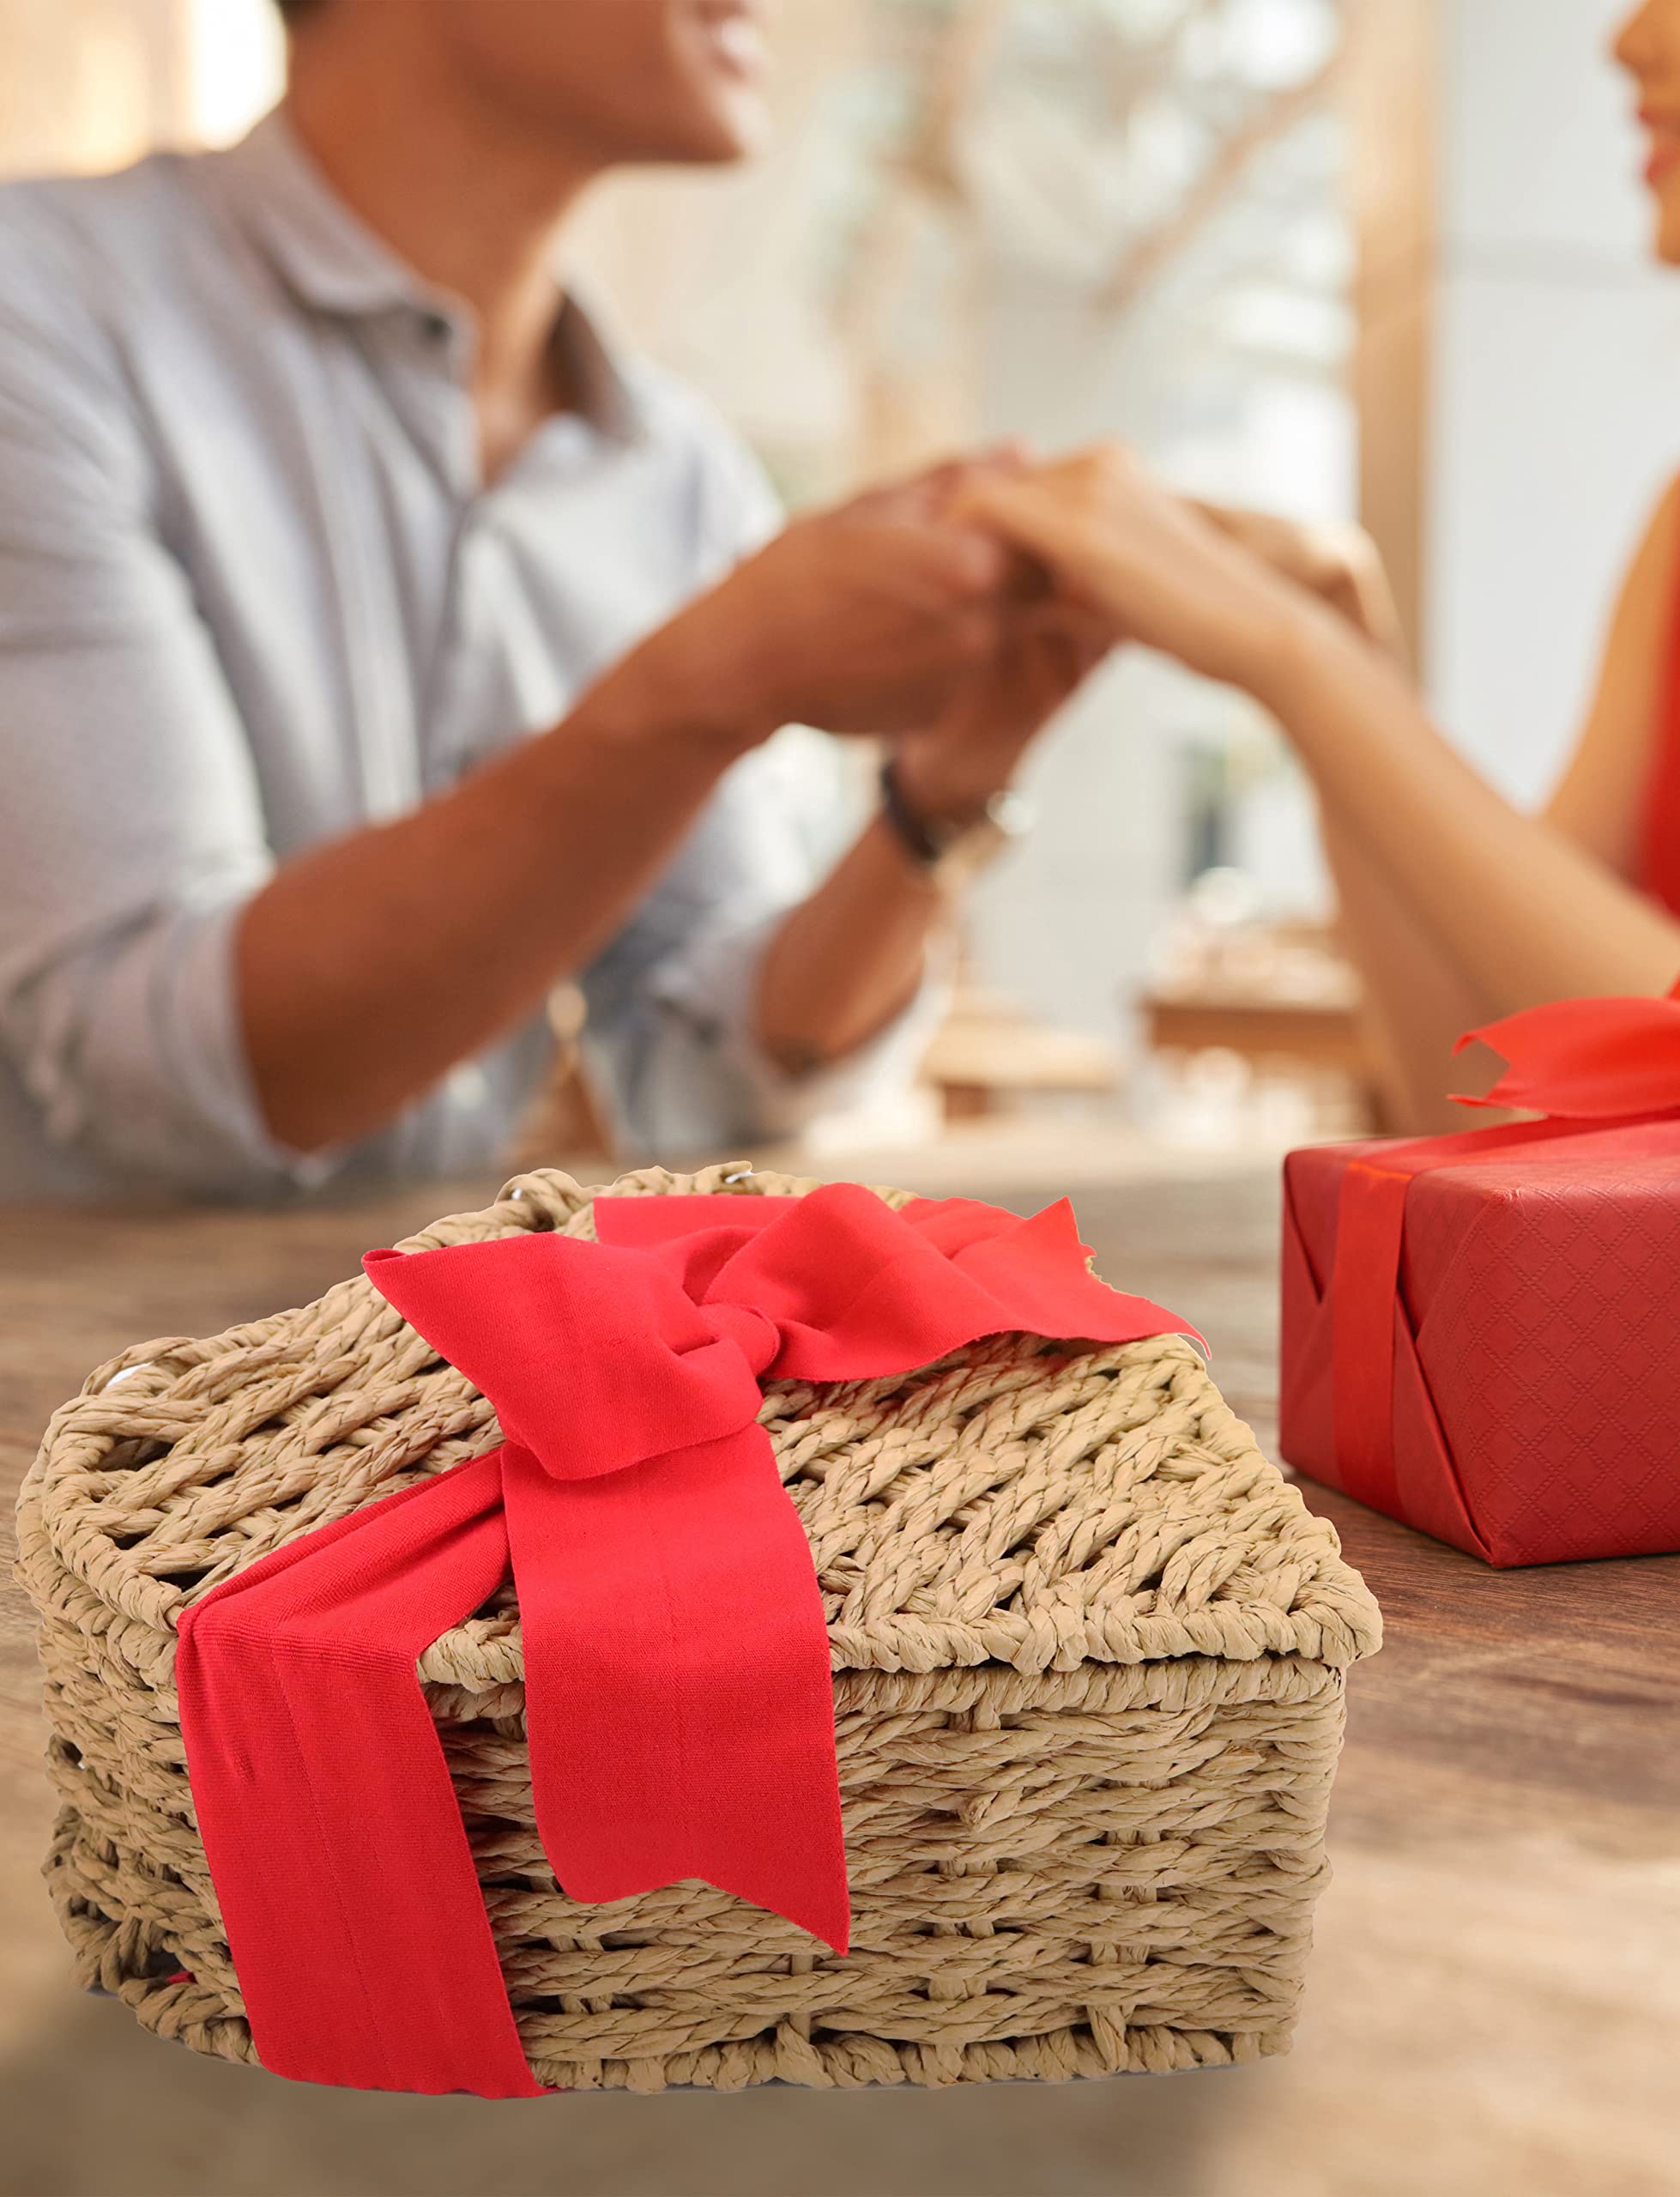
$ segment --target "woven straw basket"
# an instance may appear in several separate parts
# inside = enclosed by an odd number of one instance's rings
[[[840,1960],[789,1923],[695,1881],[602,1908],[575,1904],[559,1891],[536,1840],[523,1735],[520,1625],[509,1595],[438,1641],[419,1666],[454,1774],[525,2051],[539,2081],[562,2087],[921,2083],[1083,2076],[1249,2060],[1286,2047],[1302,1980],[1350,1662],[1377,1643],[1375,1606],[1335,1541],[1234,1420],[1190,1343],[1171,1336],[1073,1356],[1037,1339],[995,1337],[914,1375],[828,1388],[772,1384],[761,1416],[812,1543],[829,1615],[855,1949]],[[53,1419],[21,1504],[22,1575],[40,1614],[53,1776],[63,1801],[46,1874],[85,1981],[118,1994],[147,2027],[208,2055],[256,2057],[193,1817],[172,1678],[180,1611],[257,1557],[417,1479],[482,1453],[498,1437],[487,1404],[358,1276],[311,1305],[203,1340],[152,1342],[112,1361]],[[407,1250],[549,1228],[590,1237],[592,1194],[549,1171],[520,1177],[489,1210],[438,1222]],[[692,1178],[649,1170],[597,1195],[803,1193],[812,1183],[712,1170]]]

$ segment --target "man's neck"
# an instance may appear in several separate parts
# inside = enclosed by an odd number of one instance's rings
[[[522,418],[530,425],[565,399],[554,387],[549,345],[559,300],[554,261],[565,219],[599,170],[550,146],[523,146],[433,88],[393,82],[387,53],[376,82],[335,54],[329,67],[302,55],[293,76],[287,110],[299,141],[345,204],[427,282],[462,300],[474,315],[478,341],[474,385],[486,426],[486,472],[497,471],[519,441]]]

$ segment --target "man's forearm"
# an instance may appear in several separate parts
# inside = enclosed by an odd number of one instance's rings
[[[251,904],[240,929],[239,980],[246,1050],[269,1126],[282,1142],[306,1151],[367,1132],[531,1011],[556,978],[583,965],[610,937],[680,842],[723,770],[788,720],[886,733],[921,722],[990,649],[1008,568],[1000,545],[941,518],[914,484],[796,522],[633,653],[565,722],[411,816],[289,863]],[[913,881],[887,879],[884,850],[827,888],[831,904],[855,912],[863,975],[830,966],[822,914],[793,925],[792,966],[816,986],[822,1009],[812,1020],[824,1047],[883,1020],[912,988],[927,918]],[[866,906],[871,881],[880,884],[886,907]],[[787,1027],[796,1043],[807,1018],[795,1015]]]
[[[788,1066],[813,1064],[840,1057],[876,1034],[909,1003],[923,980],[929,937],[951,917],[950,896],[882,814],[868,827],[825,883],[787,919],[765,956],[758,1002],[758,1034],[766,1052]],[[958,689],[941,721],[894,747],[893,772],[909,815],[946,833],[982,824],[995,796],[1012,785],[1030,741],[1105,649],[1054,627],[1035,624]]]
[[[760,974],[755,1025],[759,1044],[772,1060],[792,1071],[842,1057],[877,1033],[908,1004],[922,982],[929,937],[946,914],[946,896],[911,862],[886,822],[879,818],[867,827],[824,883],[788,917],[769,945]]]
[[[634,656],[586,696],[572,716],[408,816],[309,852],[282,868],[247,907],[238,938],[239,985],[246,1051],[261,1105],[274,1136],[307,1153],[369,1132],[533,1011],[556,980],[584,965],[618,927],[679,844],[722,773],[764,728],[732,731],[700,717]]]

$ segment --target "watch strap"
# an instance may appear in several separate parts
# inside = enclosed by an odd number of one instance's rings
[[[948,831],[938,833],[905,799],[894,759],[891,754],[883,762],[879,775],[879,789],[883,815],[906,852],[916,863],[930,869],[936,863],[955,834]]]

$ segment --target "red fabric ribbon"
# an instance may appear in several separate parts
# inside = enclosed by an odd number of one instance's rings
[[[1573,1000],[1539,1006],[1465,1033],[1454,1052],[1479,1041],[1505,1058],[1508,1070],[1484,1098],[1458,1097],[1460,1105],[1519,1108],[1545,1115],[1541,1122],[1393,1142],[1377,1157],[1352,1160],[1342,1180],[1332,1284],[1333,1404],[1336,1462],[1345,1492],[1388,1515],[1401,1515],[1393,1437],[1393,1395],[1400,1268],[1407,1192],[1417,1175],[1619,1123],[1680,1115],[1680,984],[1669,996]]]
[[[1528,1110],[1565,1123],[1661,1117],[1680,1111],[1680,982],[1665,998],[1634,996],[1580,999],[1539,1006],[1466,1033],[1457,1042],[1455,1055],[1476,1042],[1485,1044],[1508,1062],[1508,1071],[1484,1098],[1457,1097],[1455,1104]]]
[[[219,1587],[182,1616],[176,1674],[193,1798],[259,2058],[290,2077],[359,2088],[540,2095],[523,2056],[448,1767],[414,1671],[418,1655],[488,1599],[511,1568],[519,1591],[534,1807],[542,1847],[571,1897],[605,1903],[695,1877],[789,1917],[844,1952],[849,1913],[825,1619],[811,1552],[758,1419],[762,1378],[845,1381],[909,1371],[994,1332],[1110,1342],[1187,1329],[1173,1315],[1098,1281],[1065,1201],[1028,1221],[970,1201],[917,1201],[897,1213],[864,1189],[837,1184],[801,1198],[616,1197],[595,1204],[596,1244],[543,1232],[366,1262],[374,1285],[497,1408],[505,1445],[292,1543]]]

